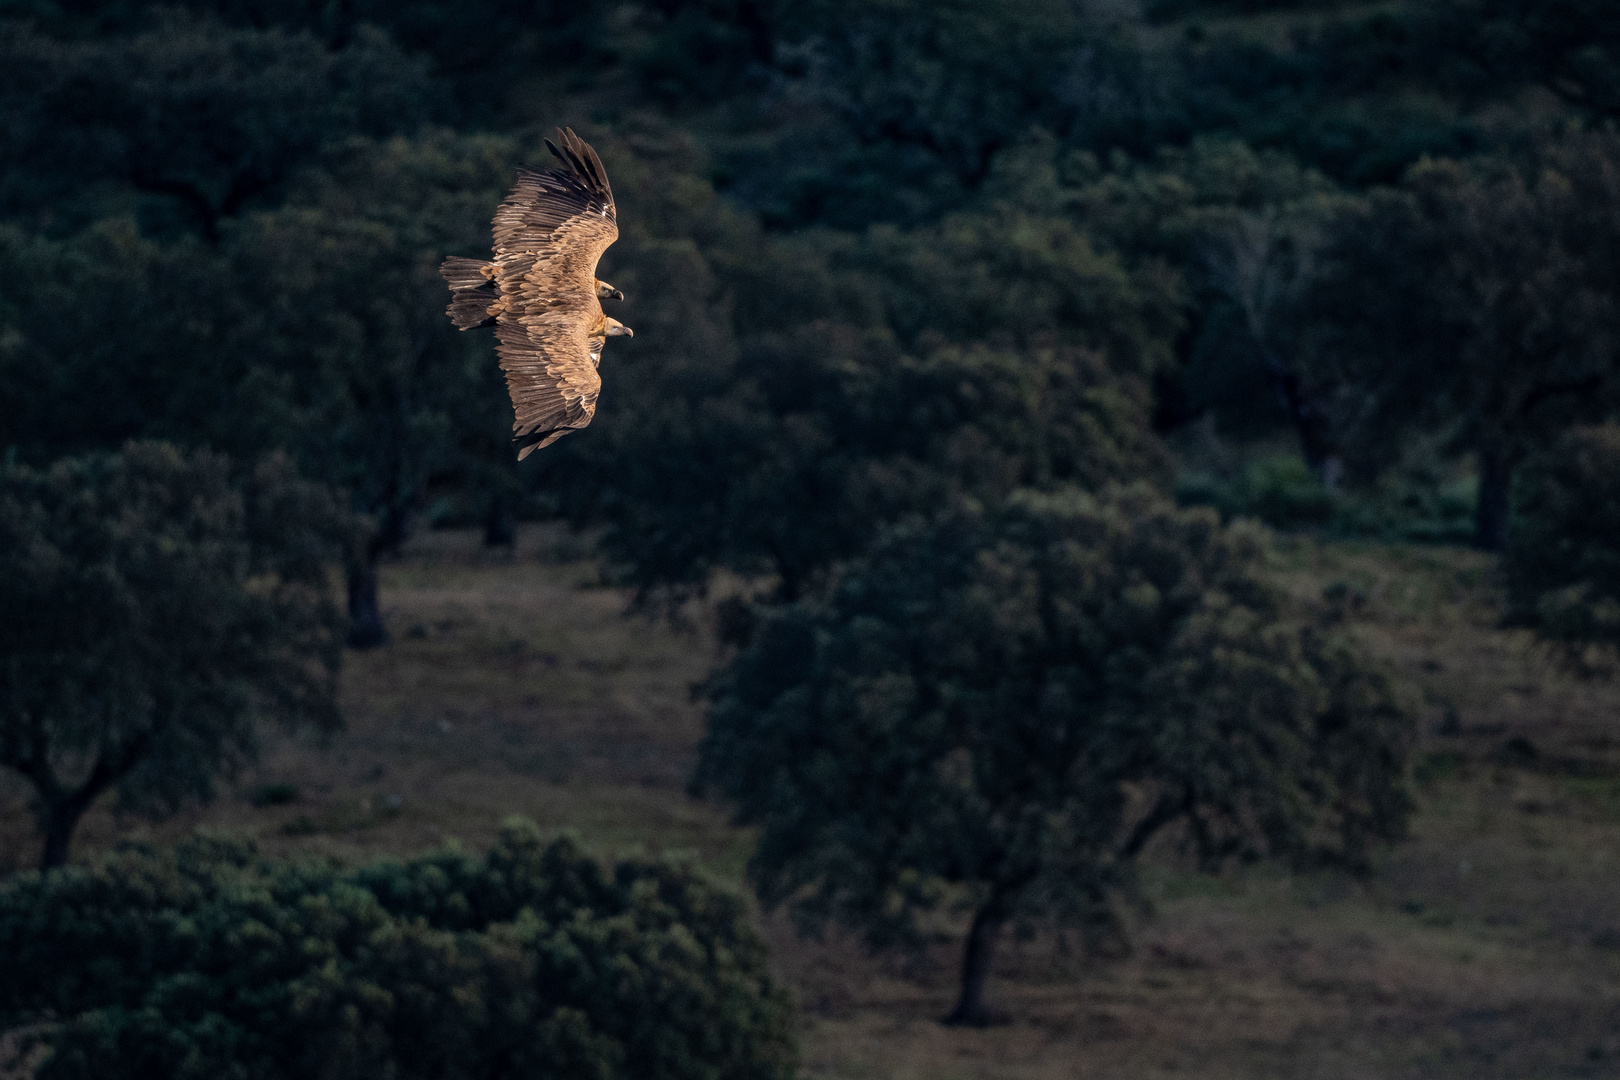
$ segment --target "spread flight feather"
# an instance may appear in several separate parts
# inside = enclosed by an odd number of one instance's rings
[[[520,459],[592,421],[601,384],[598,368],[606,336],[630,335],[630,329],[603,314],[601,299],[623,295],[594,276],[600,256],[618,237],[614,201],[602,164],[595,151],[570,129],[560,131],[559,146],[546,139],[546,146],[567,168],[544,171],[520,170],[515,186],[493,219],[494,257],[492,262],[456,257],[446,259],[440,269],[453,294],[447,313],[460,329],[495,325],[499,359],[515,410],[513,441]]]

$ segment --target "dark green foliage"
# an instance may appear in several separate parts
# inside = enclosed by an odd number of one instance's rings
[[[480,129],[511,118],[505,114],[513,81],[533,78],[538,68],[560,69],[576,80],[595,66],[611,66],[615,56],[600,42],[603,6],[552,0],[488,0],[472,18],[465,9],[432,0],[348,0],[340,5],[322,0],[190,0],[157,6],[145,0],[0,0],[0,18],[25,19],[52,35],[70,39],[107,38],[147,32],[179,12],[235,30],[286,32],[309,38],[334,51],[346,51],[356,43],[373,40],[379,30],[414,56],[419,69],[431,68],[437,82],[433,116]]]
[[[333,601],[330,575],[353,528],[326,490],[300,478],[283,455],[268,456],[249,474],[234,481],[227,459],[204,453],[185,455],[162,443],[132,443],[118,454],[62,460],[44,472],[9,463],[0,472],[0,608],[11,614],[0,626],[0,759],[32,784],[47,867],[64,861],[73,828],[86,807],[115,786],[122,806],[135,811],[163,811],[212,794],[216,777],[252,758],[260,721],[329,730],[339,725],[335,696],[343,620]]]
[[[347,870],[325,862],[285,862],[261,857],[245,842],[203,836],[169,850],[132,848],[82,867],[17,876],[0,887],[0,1025],[28,1024],[50,1051],[36,1074],[43,1080],[132,1077],[533,1077],[590,1080],[786,1080],[794,1071],[791,1004],[766,972],[763,949],[740,900],[681,867],[654,860],[622,860],[608,872],[567,839],[545,844],[533,824],[514,820],[482,861],[454,850]]]
[[[1569,657],[1578,662],[1589,645],[1611,650],[1620,644],[1620,426],[1608,425],[1571,429],[1552,447],[1531,459],[1514,482],[1512,525],[1501,568],[1508,587],[1510,622],[1535,627],[1543,637],[1564,647]]]
[[[141,235],[133,219],[103,220],[66,239],[52,239],[0,224],[0,443],[36,461],[90,449],[112,450],[130,438],[156,437],[187,441],[233,423],[228,396],[242,373],[232,356],[212,355],[205,345],[214,332],[213,314],[221,303],[220,262],[199,239],[163,244]],[[71,298],[95,298],[74,307]]]
[[[1433,36],[1460,53],[1469,75],[1498,87],[1532,83],[1545,88],[1585,114],[1611,118],[1620,117],[1620,10],[1605,0],[1437,0],[1420,8],[1428,18]]]
[[[0,209],[60,229],[63,208],[70,216],[103,210],[139,209],[154,226],[195,230],[217,240],[221,221],[272,199],[288,178],[326,149],[353,135],[380,135],[413,127],[428,114],[429,92],[424,63],[409,58],[374,30],[363,29],[342,49],[330,50],[312,36],[275,29],[230,29],[207,18],[186,18],[172,12],[155,25],[128,36],[62,41],[14,24],[0,24],[0,103],[5,116],[3,156],[28,167],[0,170]]]
[[[488,240],[488,219],[518,154],[511,140],[428,131],[413,139],[353,142],[325,153],[324,168],[303,172],[280,207],[223,223],[216,246],[184,237],[165,243],[146,237],[127,219],[105,220],[60,241],[0,227],[0,441],[33,457],[117,446],[125,438],[155,436],[247,456],[268,445],[285,448],[305,471],[341,488],[375,527],[351,568],[359,590],[354,616],[363,641],[378,641],[374,586],[376,557],[399,546],[429,480],[446,477],[486,491],[511,486],[503,387],[487,339],[457,333],[443,317],[443,286],[435,268],[447,250],[472,251]]]
[[[1064,106],[1052,92],[1084,37],[1084,25],[1073,5],[1049,0],[955,0],[925,5],[909,0],[888,0],[878,3],[820,0],[787,7],[784,13],[793,53],[806,66],[799,92],[836,115],[860,149],[886,155],[920,152],[932,158],[933,169],[957,172],[960,183],[970,188],[987,177],[994,154],[1033,126],[1054,121]]]
[[[1078,350],[1001,351],[988,348],[941,348],[926,357],[908,356],[883,335],[815,326],[756,354],[758,379],[739,379],[720,400],[666,400],[662,408],[634,413],[633,443],[625,448],[595,446],[624,453],[609,491],[618,500],[601,514],[613,524],[603,543],[646,593],[702,587],[710,571],[722,567],[773,577],[784,597],[797,596],[836,560],[858,553],[885,521],[945,504],[969,491],[991,498],[1013,485],[1079,478],[1093,483],[1129,477],[1155,465],[1156,450],[1144,429],[1143,387],[1115,384],[1100,357]]]
[[[1372,841],[1401,835],[1407,809],[1401,774],[1411,726],[1384,681],[1345,639],[1295,619],[1263,576],[1264,537],[1248,528],[1224,529],[1209,511],[1179,511],[1145,490],[1129,490],[1099,500],[1082,494],[1020,495],[996,515],[964,511],[933,524],[902,526],[841,574],[825,600],[805,600],[764,615],[749,644],[709,686],[713,709],[696,780],[734,803],[739,821],[763,828],[750,874],[766,903],[789,901],[812,925],[830,918],[860,928],[878,945],[916,935],[921,915],[954,899],[975,911],[957,1020],[977,1021],[988,949],[999,924],[1029,915],[1094,916],[1112,888],[1128,882],[1132,859],[1158,831],[1176,825],[1202,865],[1264,853],[1361,861]]]
[[[428,486],[468,488],[498,537],[521,485],[501,446],[503,402],[486,335],[455,336],[436,316],[429,254],[477,253],[512,164],[536,158],[528,134],[484,140],[418,133],[428,117],[475,129],[526,123],[553,100],[601,119],[627,228],[606,269],[632,291],[625,318],[651,329],[615,353],[599,420],[532,471],[541,500],[579,522],[607,520],[614,555],[644,587],[689,586],[720,565],[802,579],[864,544],[872,526],[955,488],[983,495],[1012,469],[1023,483],[1124,478],[1154,457],[1134,413],[1171,427],[1213,408],[1247,435],[1295,425],[1318,471],[1330,455],[1320,397],[1367,395],[1331,379],[1305,393],[1291,326],[1217,250],[1258,221],[1270,229],[1257,266],[1294,274],[1333,190],[1306,162],[1355,181],[1394,176],[1422,152],[1465,153],[1473,99],[1439,56],[1432,4],[1367,11],[1281,4],[1298,33],[1263,32],[1237,19],[1212,36],[1153,31],[1122,7],[1029,0],[968,4],[651,0],[614,9],[501,1],[468,18],[444,6],[289,3],[192,3],[164,16],[127,2],[6,6],[36,21],[6,31],[17,60],[9,162],[0,181],[20,222],[0,271],[0,440],[34,458],[151,435],[230,450],[284,445],[307,471],[348,487],[377,525],[374,555],[397,547]],[[925,398],[965,368],[961,396],[892,415],[871,412],[873,401],[914,392],[900,362],[932,370]],[[357,625],[377,641],[370,560],[355,568]],[[1502,1],[1487,15],[1534,38],[1548,26]],[[116,297],[70,320],[58,317],[65,295]],[[978,431],[968,400],[1013,406]],[[889,494],[851,496],[865,473],[878,474]],[[759,227],[837,226],[783,238]],[[801,512],[825,521],[825,543],[802,526]],[[103,414],[85,408],[82,387],[103,392]],[[1032,405],[1032,386],[1065,387]]]
[[[613,395],[605,394],[588,439],[568,440],[541,466],[563,486],[564,512],[578,522],[605,522],[604,550],[647,595],[698,589],[718,567],[771,578],[782,596],[796,596],[837,560],[859,553],[883,523],[937,508],[966,493],[992,502],[1016,486],[1095,485],[1162,472],[1164,457],[1147,427],[1151,374],[1165,362],[1177,316],[1167,283],[1150,269],[1133,273],[1031,195],[1015,190],[976,212],[952,215],[925,230],[874,229],[862,238],[819,233],[788,239],[761,233],[719,202],[670,148],[630,161],[603,145],[620,200],[635,199],[649,213],[611,252],[613,280],[629,294],[624,317],[639,333],[612,361]],[[647,234],[649,223],[680,230],[700,242]]]
[[[1221,511],[1223,518],[1252,517],[1278,528],[1326,525],[1332,520],[1336,509],[1334,495],[1307,466],[1303,459],[1292,456],[1273,456],[1250,463],[1227,484],[1208,476],[1195,475],[1180,478],[1176,490],[1177,500],[1186,505],[1209,505]]]
[[[771,0],[650,0],[641,6],[634,34],[624,45],[624,58],[642,88],[656,100],[676,108],[708,103],[746,91],[757,91],[769,66],[774,61],[781,17],[790,6]]]
[[[1227,519],[1247,517],[1281,529],[1308,530],[1329,536],[1466,545],[1474,535],[1476,485],[1471,477],[1455,478],[1449,470],[1436,470],[1420,453],[1396,466],[1370,486],[1328,488],[1297,454],[1271,454],[1224,468],[1188,469],[1177,477],[1175,499],[1183,505],[1214,507]]]
[[[821,225],[854,230],[878,221],[913,226],[969,204],[991,177],[999,154],[1041,136],[1099,150],[1120,146],[1148,154],[1158,142],[1186,137],[1174,118],[1179,74],[1169,56],[1147,45],[1138,23],[1121,8],[1036,0],[929,3],[895,0],[878,3],[816,0],[808,3],[765,5],[775,64],[757,106],[764,115],[745,142],[721,143],[728,189],[778,227]]]
[[[1481,474],[1477,539],[1485,548],[1499,548],[1505,538],[1508,485],[1513,468],[1571,424],[1600,419],[1614,408],[1620,388],[1614,343],[1620,342],[1620,234],[1612,209],[1620,195],[1620,141],[1611,133],[1572,134],[1541,148],[1532,173],[1503,162],[1429,162],[1415,169],[1400,190],[1382,190],[1342,214],[1321,276],[1308,298],[1312,379],[1335,395],[1336,422],[1346,448],[1368,474],[1388,464],[1414,432],[1445,432],[1458,447],[1478,453]]]
[[[271,445],[287,449],[305,471],[343,488],[376,529],[350,566],[356,644],[384,640],[375,592],[375,559],[398,545],[428,481],[447,478],[488,491],[515,487],[502,436],[500,379],[485,343],[458,337],[442,318],[442,284],[433,269],[446,251],[487,243],[489,214],[508,181],[516,154],[510,141],[425,132],[414,140],[370,141],[417,125],[434,111],[427,66],[366,25],[346,26],[334,48],[307,31],[332,29],[295,21],[296,29],[232,26],[208,14],[152,16],[110,7],[80,14],[117,33],[62,39],[12,24],[0,25],[0,93],[16,98],[4,133],[12,166],[0,171],[0,207],[35,229],[7,228],[0,236],[0,440],[40,461],[55,453],[113,448],[129,437],[158,437],[247,456]]]
[[[250,800],[255,807],[287,805],[298,801],[300,794],[299,788],[294,784],[286,782],[279,782],[261,786],[252,793]]]
[[[226,445],[260,441],[288,447],[306,470],[342,488],[375,528],[351,570],[357,645],[381,641],[374,589],[375,561],[402,543],[429,480],[448,476],[485,487],[508,470],[504,388],[487,337],[458,333],[444,317],[443,285],[436,268],[444,253],[487,243],[489,210],[499,199],[516,151],[507,139],[456,136],[442,131],[381,143],[360,142],[329,158],[326,170],[310,174],[281,207],[234,224],[225,246],[232,308],[211,345],[247,369],[231,391],[235,408],[209,435]]]

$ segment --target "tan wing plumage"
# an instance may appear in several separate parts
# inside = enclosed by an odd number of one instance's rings
[[[513,441],[520,458],[591,422],[601,384],[597,369],[607,324],[597,295],[595,269],[602,254],[618,237],[613,197],[603,167],[594,150],[568,128],[560,133],[561,148],[547,140],[547,147],[567,166],[566,170],[520,170],[517,183],[494,217],[494,263],[448,258],[440,271],[453,289],[449,315],[463,329],[495,322],[498,354],[515,410]]]

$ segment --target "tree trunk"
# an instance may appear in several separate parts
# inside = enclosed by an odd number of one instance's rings
[[[1300,376],[1270,348],[1262,345],[1264,365],[1280,401],[1299,437],[1302,454],[1309,468],[1324,480],[1329,488],[1336,487],[1342,466],[1334,454],[1328,434],[1328,426],[1326,418],[1311,399]]]
[[[39,867],[42,872],[64,865],[67,859],[71,838],[83,811],[66,811],[59,806],[51,810],[45,824],[43,847]]]
[[[348,567],[347,587],[350,622],[349,645],[357,649],[367,649],[387,644],[389,637],[381,617],[378,593],[378,574],[376,558],[368,558],[363,561],[357,560]]]
[[[1485,551],[1500,551],[1505,547],[1508,529],[1510,469],[1500,452],[1492,449],[1482,449],[1479,453],[1479,483],[1476,519],[1476,546]]]
[[[98,766],[85,786],[49,804],[43,824],[43,845],[39,869],[46,871],[64,865],[67,860],[71,838],[83,814],[94,800],[110,785],[109,773]]]
[[[984,1003],[985,986],[993,965],[996,940],[1006,918],[1002,897],[994,892],[989,900],[976,912],[964,946],[959,1000],[951,1014],[943,1022],[953,1026],[986,1026],[991,1023],[991,1015]]]
[[[489,547],[501,547],[512,548],[515,543],[515,515],[511,500],[505,493],[496,493],[491,498],[484,520],[484,546]]]

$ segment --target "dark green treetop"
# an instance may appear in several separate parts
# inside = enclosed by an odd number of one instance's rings
[[[414,128],[430,114],[432,100],[425,62],[406,55],[375,29],[360,28],[342,48],[332,49],[308,33],[228,27],[207,16],[188,16],[172,10],[152,24],[127,35],[60,39],[16,23],[0,23],[0,107],[7,117],[0,183],[0,211],[55,227],[103,214],[137,210],[155,228],[197,231],[212,241],[219,239],[221,223],[248,208],[275,203],[288,179],[330,147],[354,135],[378,136]]]
[[[187,237],[165,245],[141,234],[132,217],[105,219],[61,239],[31,233],[10,224],[0,225],[0,444],[38,463],[62,454],[114,449],[131,438],[163,438],[183,443],[213,441],[209,436],[238,424],[230,403],[245,383],[238,357],[212,351],[224,300],[222,261],[200,239]],[[263,443],[243,447],[251,452]]]
[[[1506,88],[1531,83],[1555,94],[1574,109],[1591,116],[1613,119],[1620,116],[1620,11],[1604,0],[1434,0],[1416,6],[1419,24],[1468,65],[1468,75],[1480,82]]]
[[[1132,488],[1100,499],[1075,492],[1019,495],[994,515],[967,508],[929,524],[901,526],[843,572],[825,599],[808,599],[765,614],[747,646],[708,684],[712,710],[694,783],[731,801],[739,821],[762,828],[749,874],[767,904],[787,902],[812,926],[831,919],[862,930],[877,945],[913,937],[926,913],[960,903],[972,911],[956,1022],[984,1020],[983,989],[997,932],[1007,921],[1036,916],[1095,918],[1113,889],[1129,883],[1132,861],[1158,832],[1174,828],[1206,868],[1232,856],[1271,854],[1360,862],[1374,840],[1400,835],[1408,808],[1401,777],[1410,724],[1383,677],[1363,660],[1350,640],[1295,618],[1264,574],[1264,536],[1247,527],[1222,528],[1212,511],[1179,511],[1155,494]]]
[[[541,1077],[562,1080],[788,1080],[795,1070],[791,1003],[766,971],[765,952],[741,900],[686,868],[658,860],[628,859],[605,868],[568,839],[545,843],[532,823],[513,820],[483,859],[454,850],[346,869],[322,860],[271,860],[241,841],[203,835],[173,849],[129,848],[86,865],[16,876],[0,887],[0,942],[11,961],[0,972],[0,1024],[27,1025],[48,1051],[36,1074],[43,1080],[89,1077]]]
[[[225,458],[205,453],[185,455],[163,443],[133,443],[117,454],[64,459],[43,472],[8,463],[0,472],[0,606],[9,614],[0,629],[0,762],[32,785],[47,867],[64,862],[72,832],[87,807],[115,787],[124,808],[160,812],[213,794],[215,780],[252,758],[261,721],[331,730],[340,724],[335,698],[343,625],[329,578],[353,527],[325,489],[301,479],[284,456],[270,456],[238,482]]]

